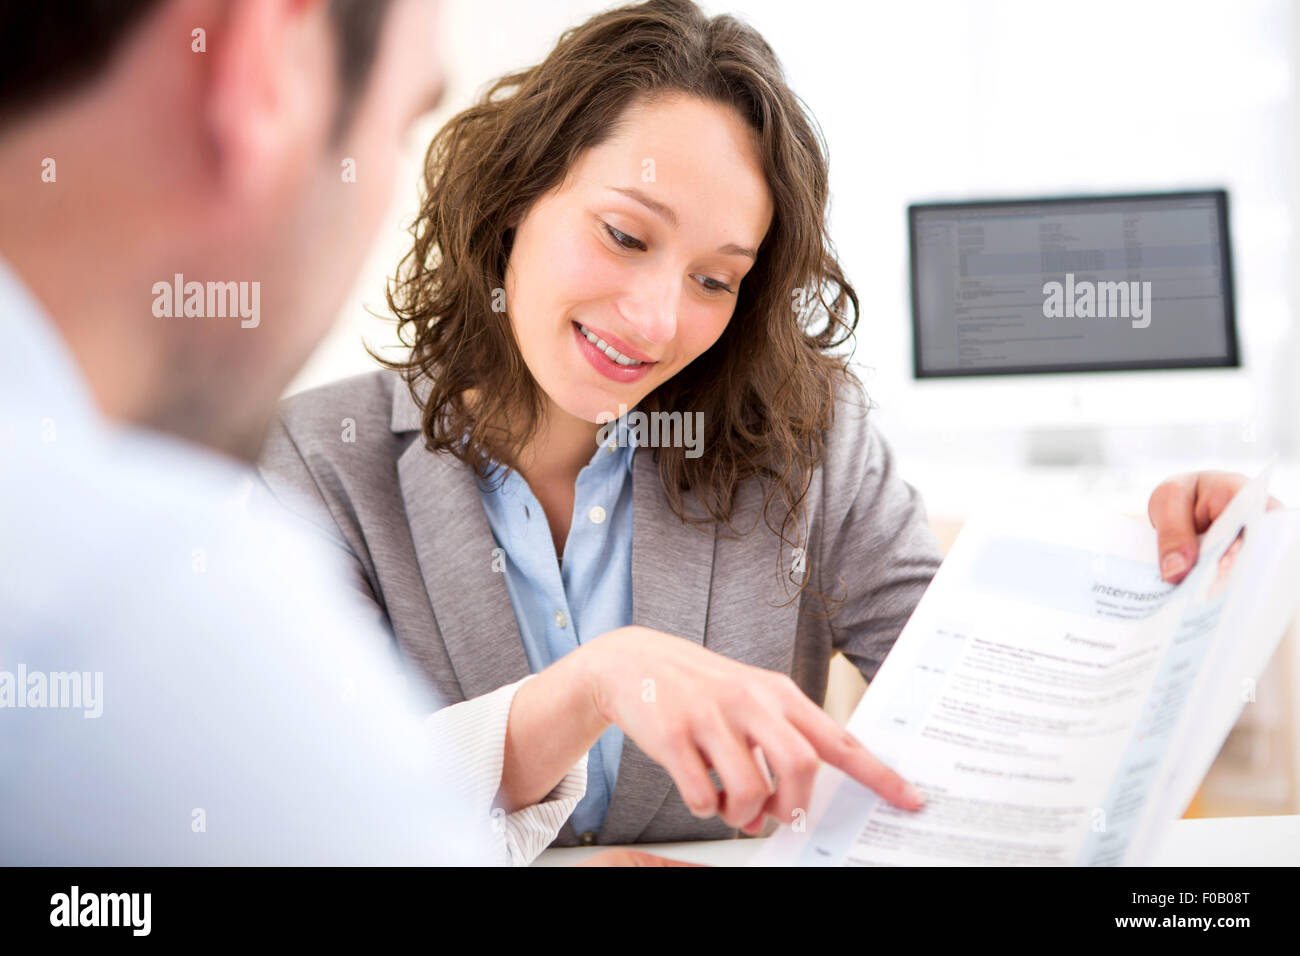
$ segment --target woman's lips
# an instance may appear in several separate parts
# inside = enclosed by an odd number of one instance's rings
[[[590,342],[580,329],[578,323],[572,321],[571,330],[579,350],[590,365],[607,378],[620,383],[631,383],[643,378],[657,363],[649,362],[636,366],[625,366],[616,362]],[[625,352],[614,342],[609,342],[614,348],[631,358],[638,358],[638,355]]]
[[[584,323],[576,323],[585,328],[587,332],[593,334],[627,358],[641,362],[654,364],[657,360],[637,349],[603,329]]]

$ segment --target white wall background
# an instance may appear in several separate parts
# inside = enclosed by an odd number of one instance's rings
[[[1295,138],[1300,129],[1295,8],[1285,0],[1091,0],[1087,3],[1032,0],[910,0],[906,3],[735,0],[704,4],[710,12],[734,12],[757,26],[779,53],[794,86],[825,130],[832,158],[832,234],[864,304],[857,354],[893,442],[916,457],[965,451],[1013,463],[1028,419],[1021,421],[997,383],[963,382],[958,403],[926,401],[911,378],[905,216],[908,201],[1226,185],[1230,190],[1240,339],[1246,371],[1205,379],[1203,373],[1023,380],[1017,393],[1036,406],[1060,389],[1129,390],[1104,413],[1113,465],[1160,454],[1173,461],[1293,450],[1300,431],[1294,296],[1289,273],[1297,190]],[[562,31],[609,4],[582,0],[444,0],[444,57],[450,82],[443,108],[412,135],[394,188],[395,206],[334,333],[295,382],[291,392],[373,367],[361,345],[395,342],[391,324],[366,313],[384,313],[383,285],[406,248],[422,151],[434,129],[500,73],[540,60]],[[1235,382],[1245,399],[1226,427],[1204,425],[1205,405]],[[1135,428],[1123,410],[1138,401],[1162,410],[1160,426]],[[1004,398],[988,406],[987,424],[972,425],[969,412],[999,388]]]

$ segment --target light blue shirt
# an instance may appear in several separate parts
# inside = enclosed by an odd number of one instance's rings
[[[577,477],[573,514],[562,557],[558,562],[546,515],[524,478],[513,470],[495,490],[480,483],[480,496],[497,545],[502,549],[505,580],[531,671],[538,672],[578,647],[610,631],[632,623],[633,463],[636,436],[623,417],[607,427],[608,444],[598,447]],[[578,834],[600,832],[616,782],[624,736],[619,728],[611,725],[589,751],[587,791],[570,818]],[[489,485],[497,485],[503,466],[494,463]]]
[[[113,426],[100,417],[68,348],[19,280],[0,261],[0,862],[17,865],[354,864],[505,862],[491,855],[500,841],[459,790],[440,742],[430,738],[423,719],[436,704],[406,674],[370,610],[349,600],[345,573],[295,526],[247,467],[164,435]]]

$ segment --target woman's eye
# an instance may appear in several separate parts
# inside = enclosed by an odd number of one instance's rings
[[[733,291],[731,287],[722,282],[711,277],[697,275],[696,278],[701,286],[707,291],[713,293],[725,292],[730,293]]]
[[[607,232],[614,241],[624,248],[629,249],[644,250],[647,248],[643,242],[604,223]]]

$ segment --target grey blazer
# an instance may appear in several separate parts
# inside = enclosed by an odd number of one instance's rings
[[[941,556],[918,494],[898,477],[889,448],[868,420],[861,401],[845,392],[826,436],[826,456],[807,491],[801,520],[786,531],[804,550],[801,563],[761,519],[762,490],[752,481],[738,491],[733,528],[703,532],[682,522],[666,504],[650,448],[639,448],[633,458],[634,532],[633,555],[634,623],[681,636],[739,661],[789,674],[817,703],[824,703],[830,657],[839,650],[870,680],[938,568]],[[264,449],[260,470],[274,493],[343,549],[355,571],[355,584],[386,618],[402,651],[422,670],[443,702],[456,704],[527,676],[529,668],[503,575],[494,571],[493,539],[470,469],[450,454],[428,452],[421,439],[419,409],[396,374],[382,370],[334,383],[287,399]],[[627,738],[607,815],[596,842],[607,844],[725,838],[736,834],[721,819],[698,820],[686,808],[668,775]],[[799,562],[811,588],[842,601],[829,620],[819,598],[796,596]],[[567,822],[555,845],[574,845],[578,837]]]

